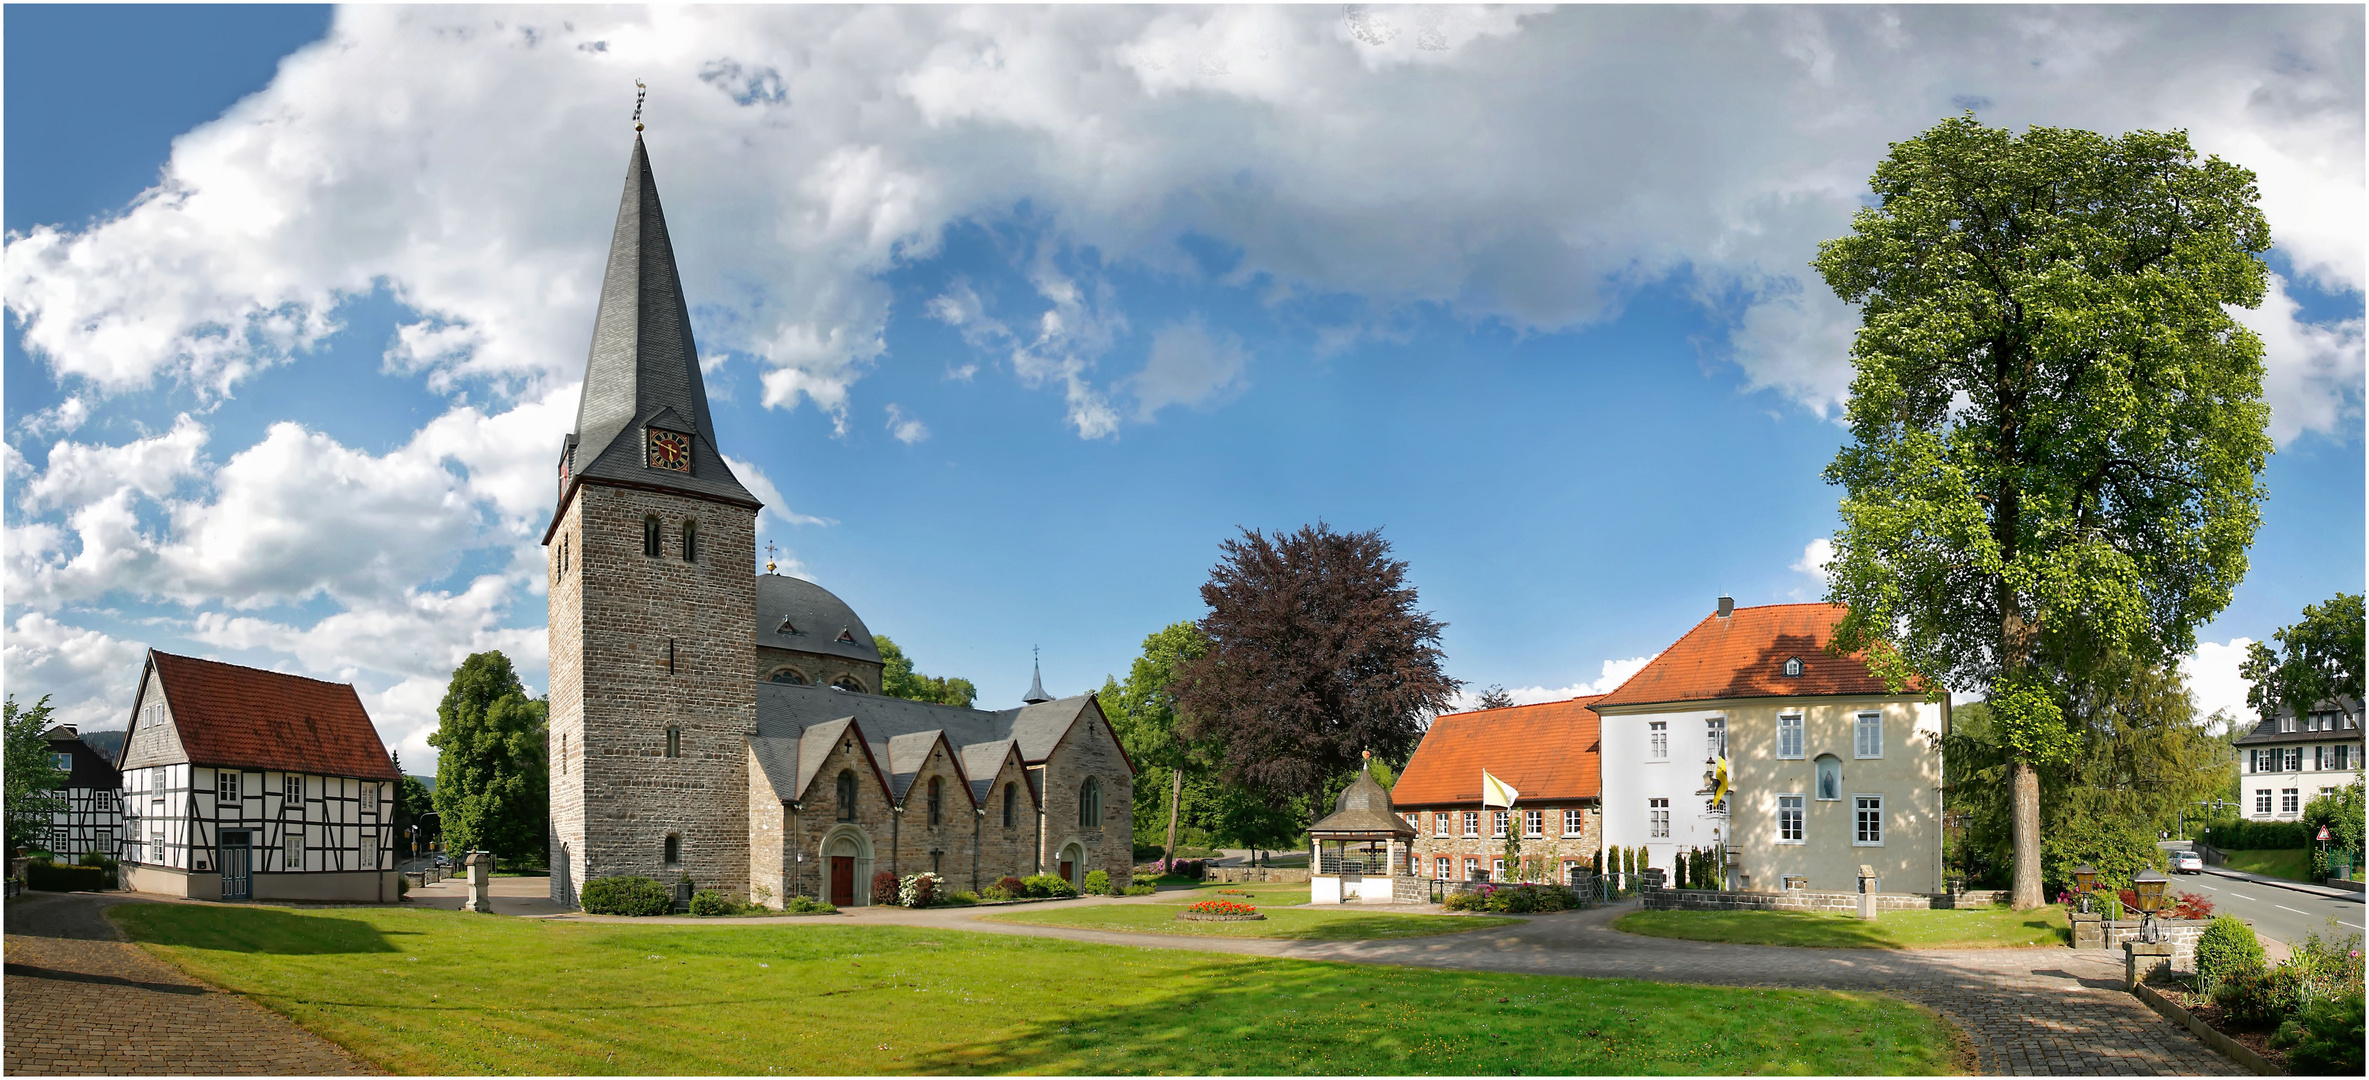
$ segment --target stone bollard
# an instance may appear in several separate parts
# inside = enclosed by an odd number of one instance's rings
[[[490,890],[490,876],[496,858],[488,852],[474,851],[467,855],[464,864],[467,871],[467,897],[462,910],[483,913],[491,913]]]
[[[1858,882],[1859,889],[1857,915],[1864,920],[1874,920],[1876,916],[1876,876],[1871,866],[1862,863],[1860,867]]]
[[[2076,949],[2104,949],[2108,947],[2106,940],[2102,913],[2083,914],[2077,911],[2069,915],[2072,945]]]
[[[2157,969],[2170,966],[2175,946],[2168,942],[2151,944],[2135,941],[2125,941],[2123,947],[2126,957],[2126,989],[2133,989]]]

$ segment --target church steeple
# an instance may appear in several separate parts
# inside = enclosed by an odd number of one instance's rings
[[[569,437],[561,465],[561,500],[576,482],[609,480],[644,487],[657,487],[754,508],[761,505],[727,468],[718,449],[687,308],[646,147],[636,134],[611,245],[574,433]]]
[[[1034,646],[1032,649],[1032,684],[1023,700],[1024,704],[1031,705],[1054,700],[1043,688],[1041,680],[1041,662],[1036,658]]]

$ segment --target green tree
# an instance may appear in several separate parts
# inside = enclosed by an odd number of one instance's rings
[[[969,680],[957,677],[933,677],[916,672],[913,663],[889,637],[875,634],[874,642],[883,659],[882,695],[933,703],[969,707],[973,704],[977,690]]]
[[[2301,821],[2315,833],[2322,826],[2330,830],[2329,850],[2359,853],[2363,850],[2365,805],[2364,782],[2357,779],[2343,788],[2315,797],[2304,809]]]
[[[1206,768],[1206,757],[1182,733],[1170,688],[1179,665],[1206,653],[1210,643],[1192,622],[1178,622],[1147,636],[1124,684],[1108,677],[1098,700],[1139,773],[1135,791],[1139,811],[1148,800],[1156,805],[1164,788],[1167,802],[1164,856],[1172,858],[1177,845],[1186,778]]]
[[[450,850],[487,850],[506,861],[539,862],[544,859],[549,810],[548,789],[547,702],[528,698],[509,660],[498,650],[470,655],[456,671],[438,708],[439,726],[427,741],[440,752],[433,801]]]
[[[0,705],[5,711],[5,839],[12,853],[19,845],[36,845],[45,841],[55,813],[65,806],[58,792],[69,774],[55,768],[50,744],[41,736],[51,725],[52,708],[46,694],[29,708],[20,709],[12,693]]]
[[[2303,717],[2320,704],[2331,702],[2357,724],[2356,710],[2364,692],[2364,596],[2340,593],[2323,604],[2305,606],[2300,622],[2277,630],[2272,636],[2284,652],[2260,642],[2251,643],[2239,673],[2251,683],[2247,701],[2263,720],[2273,719],[2283,708]]]
[[[1848,418],[1853,437],[1824,473],[1844,490],[1828,599],[1850,607],[1833,643],[1840,652],[1864,650],[1892,686],[1986,693],[2013,797],[2013,901],[2021,908],[2041,904],[2040,768],[2075,751],[2062,678],[2117,654],[2154,666],[2193,649],[2195,627],[2227,606],[2258,524],[2267,441],[2260,341],[2227,313],[2262,301],[2270,236],[2251,172],[2212,157],[2199,162],[2184,133],[2134,132],[2119,138],[2037,126],[2018,136],[1962,116],[1893,146],[1871,181],[1878,203],[1857,213],[1850,235],[1823,243],[1814,265],[1838,296],[1861,309]]]
[[[430,830],[423,827],[418,845],[414,845],[411,828],[422,821],[424,815],[434,810],[433,799],[426,784],[416,777],[404,771],[399,754],[393,754],[392,758],[400,778],[397,789],[394,821],[395,841],[409,856],[415,856],[423,849]]]

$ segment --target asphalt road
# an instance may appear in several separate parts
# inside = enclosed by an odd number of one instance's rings
[[[2342,933],[2363,933],[2369,926],[2369,909],[2360,898],[2341,900],[2280,887],[2203,874],[2175,874],[2172,890],[2197,892],[2213,900],[2215,914],[2228,914],[2251,920],[2258,935],[2287,943],[2297,942],[2306,931],[2327,934],[2327,919],[2337,918]],[[2186,840],[2162,844],[2167,851],[2188,848]]]

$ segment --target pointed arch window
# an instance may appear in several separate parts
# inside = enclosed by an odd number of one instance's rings
[[[1100,828],[1102,816],[1100,784],[1097,778],[1090,777],[1085,780],[1080,793],[1078,825],[1082,828]]]
[[[643,520],[643,549],[646,557],[657,558],[662,555],[662,526],[659,518],[655,514],[646,516]]]
[[[856,817],[856,779],[852,770],[842,770],[836,781],[837,821],[852,822]]]
[[[933,826],[942,824],[943,803],[941,778],[933,777],[929,780],[927,802],[929,823]]]
[[[1002,808],[1002,824],[1006,829],[1015,826],[1016,797],[1016,783],[1008,783],[1004,786]]]
[[[698,561],[698,527],[696,521],[687,520],[683,523],[681,551],[683,561],[693,563]]]

